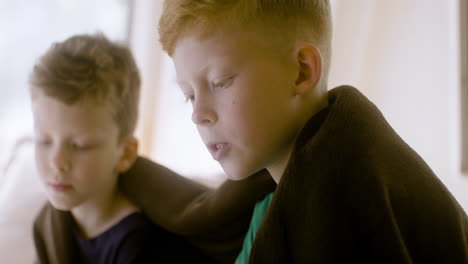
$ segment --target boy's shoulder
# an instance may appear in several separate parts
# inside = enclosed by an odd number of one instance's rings
[[[74,263],[73,261],[76,257],[75,252],[72,250],[73,246],[73,238],[71,232],[71,226],[73,222],[71,217],[68,213],[55,209],[48,201],[41,209],[35,219],[33,225],[33,238],[37,257],[39,263],[49,263],[53,264],[64,263]]]
[[[174,260],[209,263],[211,259],[189,243],[186,239],[168,231],[153,223],[143,213],[135,213],[125,217],[115,225],[95,238],[87,240],[79,237],[75,230],[75,225],[70,213],[55,209],[51,204],[47,203],[41,210],[34,221],[34,240],[37,254],[40,263],[71,263],[75,260],[90,257],[94,259],[100,259],[101,263],[108,263],[111,258],[120,263],[133,263],[133,261],[144,263],[158,261],[174,261]]]
[[[118,241],[114,248],[119,250],[117,258],[124,263],[150,263],[159,261],[168,262],[201,262],[206,263],[211,261],[207,256],[188,242],[185,238],[170,232],[155,224],[145,215],[141,213],[136,213],[127,217],[107,232],[108,237],[104,239],[111,241]]]
[[[428,211],[436,204],[445,207],[449,206],[458,207],[457,202],[430,168],[424,161],[394,130],[377,107],[355,88],[346,86],[333,89],[329,93],[329,106],[310,120],[304,128],[298,138],[296,156],[293,155],[293,175],[284,175],[288,182],[292,182],[296,189],[302,189],[306,190],[312,186],[317,186],[317,195],[324,193],[333,193],[340,199],[344,199],[348,204],[353,203],[358,206],[375,202],[379,199],[384,204],[390,204],[395,208],[405,208],[409,216],[411,211]]]
[[[381,256],[389,256],[385,263],[399,263],[410,257],[419,263],[466,263],[458,261],[467,257],[466,240],[468,236],[468,217],[455,199],[422,158],[401,139],[388,123],[375,105],[353,88],[345,87],[332,91],[329,95],[329,108],[323,115],[312,118],[298,138],[295,151],[284,175],[275,192],[275,198],[272,202],[271,214],[281,214],[280,220],[270,220],[270,228],[268,233],[261,229],[257,235],[263,241],[274,239],[275,235],[281,239],[282,233],[272,231],[287,225],[288,235],[299,239],[290,239],[292,254],[313,258],[319,256],[324,258],[349,255],[353,258],[363,260],[383,260]],[[300,241],[320,241],[319,250],[311,250],[310,245],[304,246]],[[358,252],[364,249],[366,253],[361,256]],[[339,251],[345,255],[334,255]],[[333,251],[333,255],[326,254]]]

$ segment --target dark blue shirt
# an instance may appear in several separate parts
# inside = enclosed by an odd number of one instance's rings
[[[149,263],[208,263],[212,262],[211,260],[181,237],[169,232],[154,224],[142,213],[134,213],[124,218],[117,224],[97,237],[92,239],[84,239],[75,231],[75,236],[81,259],[78,263],[99,264],[126,264]]]

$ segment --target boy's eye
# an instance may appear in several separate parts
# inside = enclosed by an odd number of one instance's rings
[[[195,99],[196,98],[192,95],[187,95],[185,96],[185,100],[186,104],[188,102],[193,102]]]
[[[45,148],[50,146],[52,144],[48,141],[36,141],[35,143],[37,147]]]
[[[49,146],[51,143],[51,141],[47,139],[35,139],[35,144],[39,146]]]
[[[74,150],[78,150],[83,151],[81,150],[86,150],[90,149],[90,146],[82,144],[72,143],[71,146]]]
[[[214,82],[213,84],[213,88],[225,88],[232,84],[233,77],[217,82]]]

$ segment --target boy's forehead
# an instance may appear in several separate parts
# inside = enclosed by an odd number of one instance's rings
[[[232,32],[217,31],[208,36],[201,36],[195,32],[181,36],[176,43],[172,59],[176,68],[177,79],[182,83],[185,74],[201,73],[208,72],[211,67],[221,67],[228,68],[237,65],[243,61],[254,60],[261,56],[265,55],[269,50],[265,47],[264,42],[257,37],[250,34],[236,31]]]
[[[286,54],[291,48],[296,41],[294,40],[289,41],[280,39],[276,34],[268,34],[260,29],[247,27],[248,28],[234,27],[220,27],[211,31],[204,31],[198,27],[184,32],[178,39],[175,44],[173,54],[171,55],[177,67],[180,64],[184,65],[188,63],[188,59],[195,57],[200,57],[194,62],[197,62],[197,67],[216,58],[220,60],[231,58],[255,59],[256,57],[264,55],[269,56],[276,56],[279,54]]]
[[[32,102],[34,106],[41,107],[46,107],[50,109],[74,109],[73,113],[74,112],[95,111],[97,109],[108,108],[107,103],[103,102],[98,102],[98,100],[87,98],[83,98],[76,101],[72,103],[68,103],[61,99],[57,97],[48,95],[43,92],[39,92],[33,99]]]
[[[188,35],[179,39],[175,47],[172,57],[176,70],[176,75],[179,83],[183,83],[188,76],[186,75],[195,75],[204,74],[211,71],[215,67],[223,66],[228,67],[234,60],[237,56],[242,56],[243,48],[239,45],[237,49],[234,49],[233,43],[228,39],[218,35],[214,35],[210,37],[202,39],[195,35]]]
[[[57,99],[44,95],[42,95],[35,98],[32,103],[33,117],[37,126],[45,126],[46,129],[48,125],[57,124],[63,124],[63,127],[68,127],[71,129],[75,129],[78,131],[98,131],[105,128],[110,130],[109,126],[115,123],[111,112],[106,104],[99,104],[87,101],[72,103],[74,104],[67,104]]]
[[[257,46],[268,46],[276,42],[278,34],[271,34],[270,30],[260,26],[244,25],[226,25],[222,24],[210,29],[206,29],[200,26],[196,26],[186,30],[180,34],[178,39],[175,43],[175,49],[179,46],[183,39],[193,39],[203,45],[208,45],[213,44],[213,48],[217,48],[212,52],[227,50],[242,47],[250,47],[251,49]]]

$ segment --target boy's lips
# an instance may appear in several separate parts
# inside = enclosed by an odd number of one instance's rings
[[[212,142],[207,144],[208,149],[210,152],[213,158],[214,159],[218,161],[220,160],[229,148],[229,144],[225,142]]]
[[[59,192],[66,192],[72,189],[72,185],[68,184],[58,183],[48,183],[48,186],[54,190],[54,191]]]

